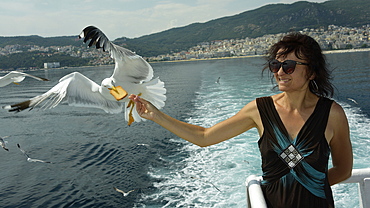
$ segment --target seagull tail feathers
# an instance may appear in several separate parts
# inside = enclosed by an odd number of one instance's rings
[[[142,97],[147,100],[151,102],[153,105],[159,109],[163,108],[165,104],[166,98],[166,90],[164,86],[164,82],[163,82],[158,78],[156,78],[152,80],[143,84],[143,85],[146,89],[146,92],[142,94],[144,95]]]
[[[142,84],[145,90],[142,93],[141,97],[147,100],[153,104],[156,108],[160,109],[164,107],[165,106],[166,96],[166,90],[164,86],[164,82],[163,82],[158,78],[156,78],[148,82]],[[132,114],[133,117],[136,122],[144,121],[147,120],[141,117],[140,117],[136,110],[136,108],[134,108]],[[129,118],[129,111],[127,108],[125,111],[125,118],[128,122]],[[126,103],[126,107],[127,105],[129,103]]]

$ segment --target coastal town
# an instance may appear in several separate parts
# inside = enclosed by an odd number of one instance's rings
[[[221,40],[199,43],[198,45],[191,48],[187,51],[183,51],[178,53],[162,55],[155,57],[150,57],[149,61],[167,61],[180,60],[203,59],[226,57],[230,57],[237,56],[235,57],[258,55],[264,55],[270,46],[278,41],[284,34],[280,34],[266,35],[256,38]],[[357,49],[366,48],[370,48],[370,24],[359,28],[340,27],[338,26],[331,25],[326,29],[322,28],[318,29],[305,29],[300,32],[308,35],[316,39],[322,48],[324,50]]]
[[[240,57],[247,56],[264,55],[270,46],[285,34],[271,34],[256,38],[234,39],[216,40],[209,42],[202,42],[193,47],[189,48],[188,50],[170,54],[165,54],[154,57],[143,57],[150,62],[190,60],[207,59],[227,57]],[[370,48],[370,25],[365,25],[359,28],[355,28],[330,25],[326,28],[310,29],[305,29],[299,32],[309,35],[317,40],[323,50],[330,51],[343,49],[350,50],[356,50]],[[38,51],[51,56],[58,53],[68,54],[70,56],[84,58],[92,58],[89,65],[102,65],[113,64],[114,61],[107,52],[100,50],[95,50],[89,49],[85,44],[81,47],[71,46],[58,46],[44,47],[34,45],[30,46],[26,46],[26,51],[33,52]],[[25,46],[17,45],[8,45],[0,49],[0,55],[8,55],[14,53],[21,53],[25,51]],[[62,66],[55,62],[54,65],[60,67],[68,67]]]

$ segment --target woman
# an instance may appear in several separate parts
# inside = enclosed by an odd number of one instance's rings
[[[130,99],[136,103],[136,108],[140,116],[155,122],[182,138],[199,146],[203,147],[215,144],[234,137],[254,127],[258,129],[260,139],[258,143],[261,154],[263,175],[262,188],[268,207],[295,207],[335,207],[330,186],[340,182],[350,177],[352,168],[353,158],[347,118],[341,106],[329,98],[333,95],[333,87],[329,80],[330,74],[326,66],[325,58],[318,43],[311,37],[297,33],[287,35],[270,48],[268,59],[268,68],[273,73],[278,89],[283,92],[269,97],[258,98],[244,106],[237,114],[209,128],[188,124],[175,119],[158,110],[150,103],[135,95],[130,95]],[[328,161],[331,152],[333,168],[328,169]]]

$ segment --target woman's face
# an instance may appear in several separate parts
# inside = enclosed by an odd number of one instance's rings
[[[308,85],[310,80],[307,75],[308,67],[307,65],[296,64],[296,66],[294,72],[290,74],[286,74],[281,67],[277,73],[274,73],[274,76],[278,85],[280,91],[289,92],[300,91],[304,91],[308,90]],[[282,62],[286,60],[291,60],[300,62],[305,63],[307,63],[307,61],[302,59],[297,58],[294,52],[293,52],[283,56],[277,56],[276,59],[280,62]]]

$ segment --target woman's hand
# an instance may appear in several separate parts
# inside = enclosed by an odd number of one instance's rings
[[[149,120],[153,120],[155,115],[159,110],[153,105],[148,101],[136,95],[132,94],[129,97],[129,99],[133,101],[135,103],[137,112],[141,117]]]

